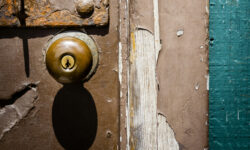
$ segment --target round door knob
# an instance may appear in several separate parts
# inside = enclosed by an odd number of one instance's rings
[[[63,33],[56,36],[51,40],[47,46],[46,50],[45,61],[47,69],[51,76],[57,81],[64,84],[70,83],[81,82],[90,78],[94,71],[97,66],[98,58],[97,48],[92,38],[83,33],[75,32],[71,33]]]

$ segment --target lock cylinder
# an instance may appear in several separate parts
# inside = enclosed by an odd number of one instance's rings
[[[89,39],[84,41],[84,39],[81,35],[80,38],[74,34],[71,35],[74,35],[75,36],[69,36],[70,34],[66,33],[64,36],[60,35],[58,36],[49,43],[46,52],[45,61],[47,69],[51,76],[57,81],[63,84],[67,84],[71,83],[82,82],[90,78],[91,74],[94,72],[97,65],[98,58],[97,54],[97,50],[96,46],[90,43]],[[89,46],[86,44],[90,44]]]

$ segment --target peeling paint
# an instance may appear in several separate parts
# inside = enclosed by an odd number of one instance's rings
[[[119,71],[119,81],[121,85],[122,81],[122,71],[123,67],[122,60],[122,45],[120,41],[119,43],[118,47],[119,45],[118,50],[118,57],[119,61],[118,59],[119,63],[118,61]],[[121,95],[119,96],[123,97]],[[119,93],[121,94],[123,93]]]
[[[208,105],[208,93],[206,89],[206,79],[203,75],[207,75],[208,63],[208,51],[206,43],[207,35],[206,31],[207,29],[205,22],[208,22],[208,17],[205,11],[206,1],[195,0],[191,2],[179,0],[175,1],[168,0],[164,1],[159,1],[160,19],[160,28],[163,48],[159,58],[159,61],[157,65],[157,75],[158,73],[160,83],[158,95],[158,112],[162,112],[167,118],[168,124],[172,126],[176,135],[176,139],[179,143],[179,149],[201,150],[207,146],[208,141],[207,130],[207,126],[204,125],[207,118],[205,115],[207,113]],[[166,147],[165,150],[172,149]]]
[[[169,125],[165,116],[161,114],[158,114],[157,118],[158,122],[158,150],[179,150],[179,145],[175,137],[175,134],[173,130]]]
[[[198,90],[199,88],[199,83],[196,83],[195,88],[195,90]]]
[[[1,140],[5,133],[9,131],[22,119],[29,113],[32,108],[34,108],[34,104],[36,101],[38,97],[38,96],[36,88],[38,87],[35,86],[29,87],[31,85],[29,84],[26,86],[30,89],[24,93],[12,104],[8,105],[6,105],[0,109],[0,140]]]
[[[184,34],[184,30],[180,29],[182,30],[178,30],[176,34],[178,37],[182,36]]]
[[[209,92],[209,74],[204,77],[207,79],[206,85],[206,88]]]
[[[107,99],[107,102],[110,103],[112,102],[112,99]]]

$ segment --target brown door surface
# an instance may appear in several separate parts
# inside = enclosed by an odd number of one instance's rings
[[[74,1],[60,0],[43,0],[36,1],[29,0],[19,1],[17,0],[11,4],[7,1],[2,1],[1,14],[11,9],[13,12],[2,17],[0,21],[2,26],[0,32],[0,121],[0,150],[15,150],[19,149],[30,150],[84,149],[103,150],[118,149],[119,141],[119,99],[118,64],[118,6],[117,1],[113,0],[108,1],[104,0],[94,2],[93,15],[81,16],[83,19],[74,16],[75,10],[73,6]],[[69,85],[65,86],[59,83],[50,76],[46,68],[44,60],[44,49],[49,39],[58,33],[69,30],[77,30],[83,31],[93,38],[98,46],[99,56],[99,64],[96,72],[89,81],[79,85]],[[21,17],[13,14],[21,14],[25,11],[26,17]],[[70,26],[74,26],[74,28],[67,28]]]

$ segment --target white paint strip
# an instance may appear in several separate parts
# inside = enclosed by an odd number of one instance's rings
[[[158,4],[158,0],[153,0],[154,10],[154,35],[155,43],[156,57],[156,61],[158,60],[158,56],[161,49],[160,34],[159,19],[159,15]]]
[[[158,150],[179,150],[179,146],[175,138],[175,135],[172,129],[167,122],[166,117],[161,114],[158,114]]]
[[[137,29],[131,36],[131,43],[130,62],[131,60],[130,69],[130,83],[129,87],[130,109],[130,130],[132,135],[130,139],[130,149],[143,150],[157,150],[157,93],[155,73],[156,67],[156,59],[155,43],[153,34],[147,30],[143,29]]]
[[[209,74],[204,77],[207,79],[206,87],[207,85],[207,89],[209,92]]]
[[[129,114],[130,110],[130,100],[129,96],[128,97],[126,109],[126,115],[127,121],[126,119],[127,123],[126,121],[127,125],[126,123],[127,127],[127,139],[126,150],[130,150],[130,141],[129,143],[130,139],[130,112]],[[128,80],[129,82],[129,70],[127,74]],[[129,94],[130,95],[129,89],[128,91],[128,96]],[[128,88],[130,84],[129,83],[128,81]]]
[[[122,56],[122,46],[121,42],[119,42],[118,53],[118,63],[119,69],[118,67],[119,76],[118,74],[119,78],[120,86],[122,83],[122,71],[123,67]],[[121,88],[120,91],[120,98],[121,98],[123,94]]]

